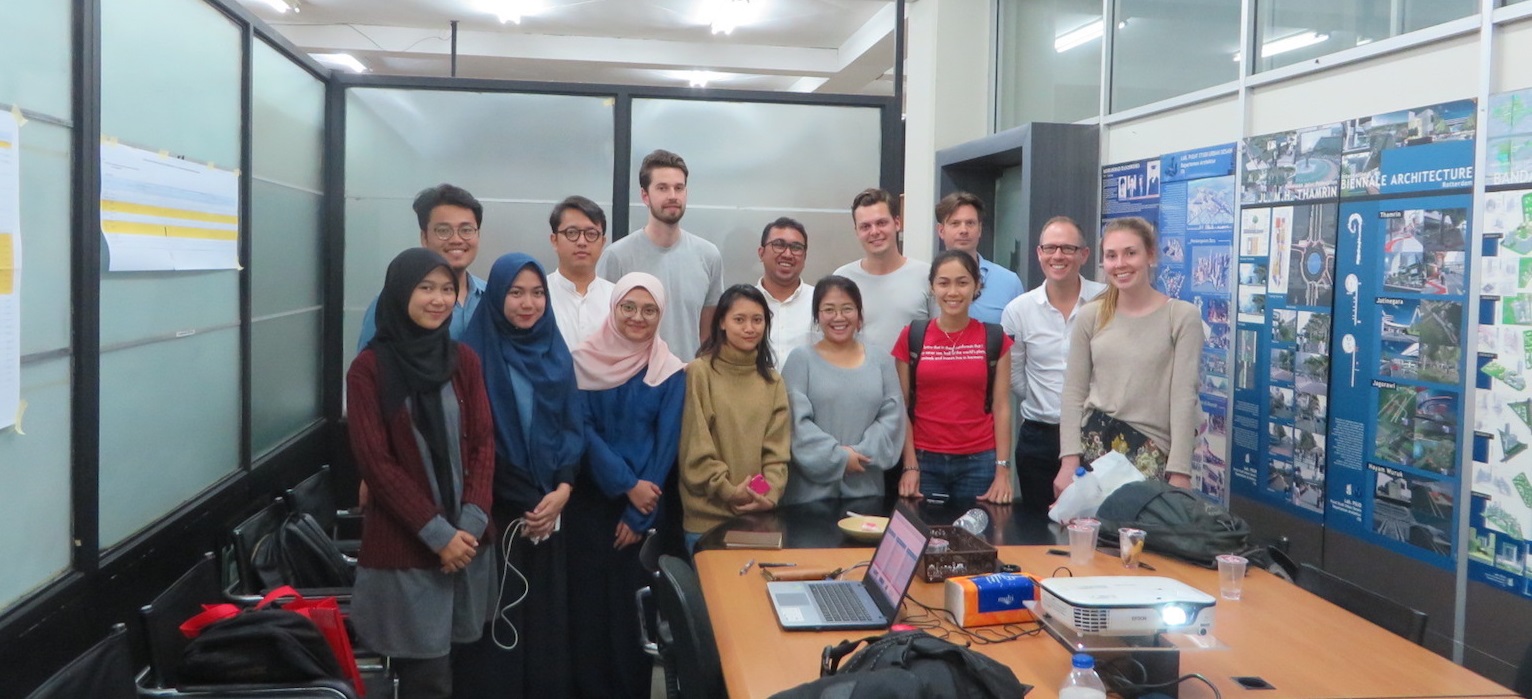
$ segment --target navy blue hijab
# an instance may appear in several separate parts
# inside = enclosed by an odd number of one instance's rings
[[[486,294],[471,319],[460,341],[476,350],[482,361],[486,388],[494,417],[497,455],[528,472],[544,493],[553,490],[553,475],[562,468],[578,463],[584,449],[583,424],[571,354],[557,327],[551,302],[530,329],[518,329],[505,317],[504,304],[513,281],[524,269],[533,268],[547,290],[546,273],[532,257],[521,253],[509,253],[496,260],[488,277]],[[530,415],[524,414],[516,393],[517,384],[531,388]]]

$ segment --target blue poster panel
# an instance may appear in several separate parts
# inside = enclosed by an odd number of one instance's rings
[[[1471,195],[1455,195],[1341,203],[1337,248],[1335,321],[1331,339],[1331,432],[1326,525],[1431,564],[1449,568],[1455,552],[1455,511],[1460,493],[1459,459],[1468,436],[1462,434],[1467,366],[1466,315]]]
[[[1468,548],[1470,578],[1532,598],[1532,562],[1528,559],[1532,530],[1532,401],[1527,379],[1532,362],[1532,190],[1490,192],[1485,195],[1484,239],[1479,264],[1478,352],[1474,366],[1475,422],[1472,440],[1474,466]]]
[[[1336,204],[1330,201],[1242,210],[1237,242],[1238,258],[1237,320],[1234,377],[1234,438],[1232,479],[1234,491],[1314,522],[1321,520],[1326,503],[1330,401],[1330,337],[1335,286]]]
[[[1457,101],[1350,120],[1346,124],[1346,142],[1342,160],[1342,197],[1355,197],[1416,192],[1434,192],[1472,187],[1473,171],[1476,100]]]
[[[1496,94],[1490,97],[1487,120],[1484,127],[1488,150],[1486,181],[1491,185],[1523,184],[1532,182],[1532,89]]]
[[[1241,182],[1241,204],[1246,205],[1306,201],[1336,198],[1339,189],[1344,128],[1341,123],[1332,124],[1245,138],[1244,143],[1244,170]]]
[[[1138,215],[1153,223],[1157,220],[1161,189],[1161,162],[1158,158],[1105,166],[1102,170],[1102,200],[1101,219],[1105,220]]]
[[[1230,144],[1164,155],[1161,159],[1162,186],[1160,194],[1158,227],[1159,243],[1157,288],[1169,296],[1191,302],[1200,309],[1206,335],[1200,364],[1199,399],[1202,414],[1192,458],[1193,487],[1221,502],[1228,502],[1228,447],[1227,410],[1230,394],[1230,354],[1233,344],[1232,291],[1235,272],[1233,234],[1237,216],[1234,173],[1236,145]]]

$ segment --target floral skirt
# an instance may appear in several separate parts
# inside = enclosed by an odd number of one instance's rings
[[[1102,412],[1093,410],[1088,415],[1082,428],[1082,463],[1089,465],[1110,450],[1123,454],[1147,478],[1164,478],[1169,456],[1155,441],[1127,423],[1109,416]]]

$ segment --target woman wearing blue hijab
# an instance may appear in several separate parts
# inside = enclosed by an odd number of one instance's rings
[[[506,564],[499,611],[486,638],[456,664],[455,697],[567,696],[573,671],[569,653],[565,550],[558,522],[572,491],[584,449],[583,408],[571,357],[548,304],[546,275],[538,263],[526,254],[512,253],[500,257],[492,267],[484,298],[460,340],[479,354],[493,416],[496,454],[493,493],[493,518],[504,534],[499,544]]]

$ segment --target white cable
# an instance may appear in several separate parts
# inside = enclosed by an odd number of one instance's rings
[[[506,582],[512,572],[521,580],[523,589],[519,597],[496,610],[496,621],[503,621],[509,628],[513,637],[509,645],[502,643],[499,637],[499,623],[492,624],[492,640],[496,646],[505,651],[514,650],[519,643],[519,633],[509,615],[511,610],[526,600],[530,589],[529,580],[511,562],[511,550],[517,536],[526,524],[525,518],[517,518],[506,526],[501,542],[504,566],[496,599],[497,606],[503,600]]]

